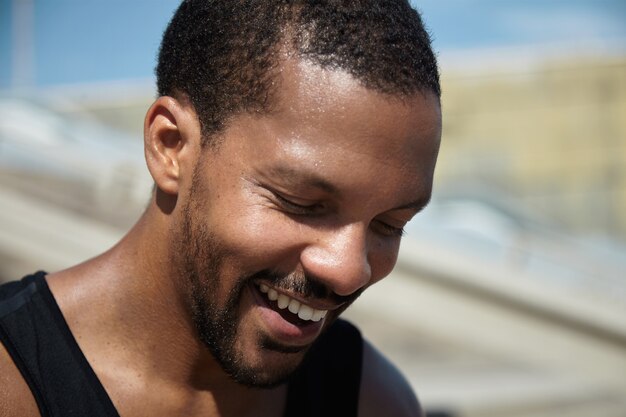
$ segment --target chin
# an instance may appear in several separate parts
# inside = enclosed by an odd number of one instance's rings
[[[310,346],[299,347],[291,346],[286,346],[266,338],[257,345],[254,350],[248,349],[244,349],[240,355],[241,361],[234,367],[230,369],[226,369],[227,373],[238,383],[251,387],[262,388],[271,388],[277,386],[286,382],[290,377],[301,365]]]
[[[304,353],[281,353],[273,352],[269,354],[264,354],[261,363],[251,364],[247,366],[240,366],[235,372],[230,374],[234,381],[245,386],[257,388],[273,388],[286,382],[302,363],[304,358]]]

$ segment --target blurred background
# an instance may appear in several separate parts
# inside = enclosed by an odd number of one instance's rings
[[[622,0],[414,0],[432,34],[442,70],[444,134],[432,204],[409,225],[393,276],[370,290],[346,313],[405,372],[431,416],[601,416],[626,417],[626,3]],[[16,279],[37,269],[56,270],[80,261],[109,247],[130,227],[146,205],[151,187],[142,152],[143,116],[155,96],[153,72],[160,36],[179,1],[173,0],[0,0],[0,280]]]

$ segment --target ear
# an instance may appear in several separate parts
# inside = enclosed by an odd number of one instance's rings
[[[197,155],[194,148],[199,147],[200,133],[199,121],[191,105],[183,105],[176,99],[166,96],[162,96],[157,99],[147,112],[144,123],[144,150],[148,168],[158,188],[168,194],[177,195],[180,189],[181,180],[185,177],[185,172],[191,172],[194,162],[193,158]]]

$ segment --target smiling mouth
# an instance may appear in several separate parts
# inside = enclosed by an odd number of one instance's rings
[[[324,310],[316,309],[286,295],[278,292],[274,289],[264,284],[259,284],[258,288],[260,292],[264,297],[270,306],[280,313],[285,319],[295,324],[298,322],[301,324],[305,324],[313,322],[318,322],[324,318],[327,314],[329,310]]]

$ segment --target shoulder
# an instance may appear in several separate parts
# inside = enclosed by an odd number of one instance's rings
[[[363,362],[361,384],[359,400],[359,417],[371,417],[385,415],[390,415],[404,417],[424,417],[423,412],[415,394],[409,383],[402,373],[380,352],[364,338],[363,343]]]
[[[0,341],[0,416],[7,417],[36,417],[40,416],[39,410],[31,391],[22,376],[3,344]]]

